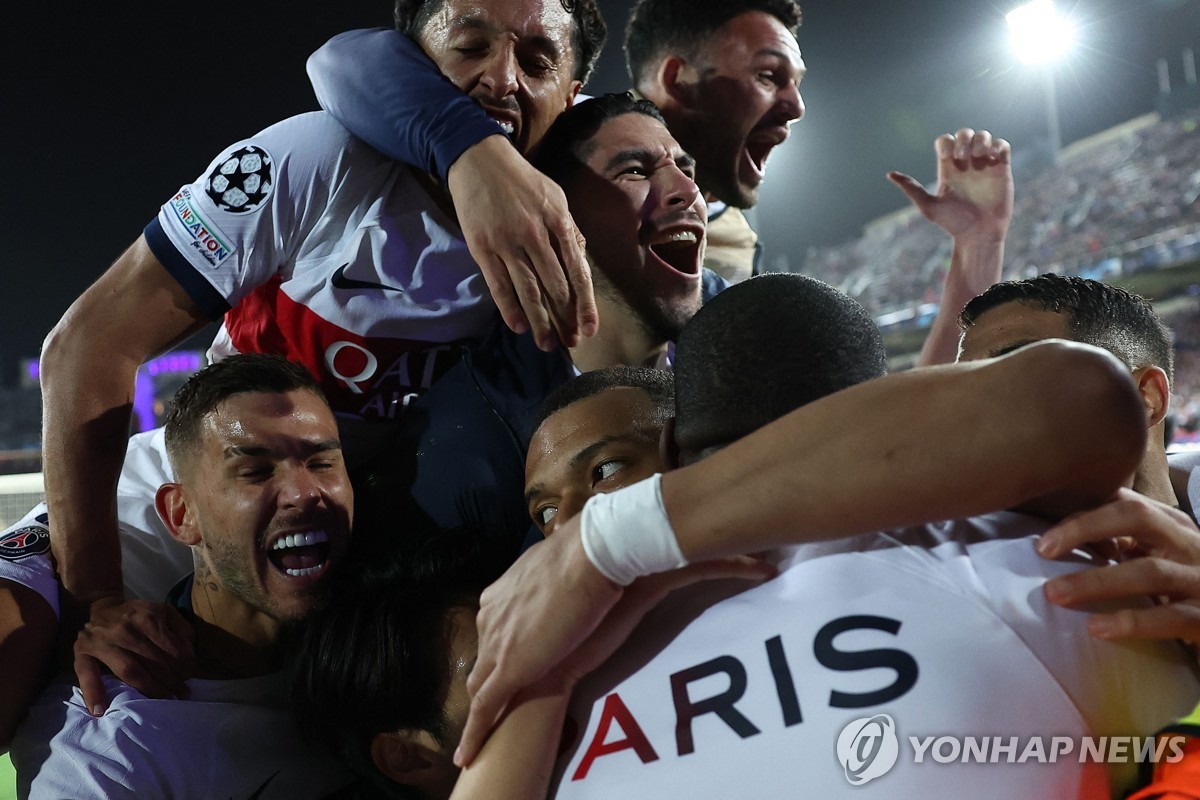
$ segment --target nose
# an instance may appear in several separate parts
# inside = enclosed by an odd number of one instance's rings
[[[316,475],[304,465],[296,465],[282,472],[279,481],[278,500],[280,507],[292,507],[306,509],[314,507],[322,501],[322,487]]]
[[[689,206],[699,197],[699,190],[695,181],[691,178],[676,165],[672,165],[667,168],[658,170],[656,174],[661,176],[660,193],[661,191],[660,205],[664,207]]]
[[[516,92],[518,85],[518,63],[514,47],[511,43],[494,47],[488,58],[480,78],[480,83],[490,90],[494,97],[505,97]]]
[[[782,112],[789,123],[802,119],[807,109],[799,90],[799,84],[795,81],[789,81],[780,88],[778,102]]]

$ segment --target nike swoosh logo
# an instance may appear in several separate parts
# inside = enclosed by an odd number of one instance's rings
[[[379,289],[404,293],[403,289],[375,282],[365,281],[347,277],[345,272],[350,263],[347,263],[338,268],[334,273],[331,280],[332,286],[339,289]]]

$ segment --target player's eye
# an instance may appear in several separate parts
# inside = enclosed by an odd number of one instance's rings
[[[544,529],[555,517],[558,511],[557,507],[548,505],[535,510],[533,517],[535,522]]]
[[[239,478],[253,481],[264,480],[270,476],[272,472],[270,466],[260,465],[247,465],[238,469],[237,474]]]
[[[593,484],[598,483],[607,479],[615,475],[624,465],[623,461],[617,459],[613,459],[602,462],[594,467],[592,472]]]

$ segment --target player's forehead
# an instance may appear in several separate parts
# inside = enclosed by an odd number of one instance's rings
[[[793,72],[797,78],[802,77],[806,69],[796,38],[780,19],[764,11],[749,11],[732,18],[705,40],[701,47],[701,58],[715,68],[740,66],[754,59],[773,59]]]
[[[573,24],[572,16],[559,0],[441,0],[430,22],[430,26],[440,26],[449,34],[477,32],[490,36],[511,36],[522,42],[552,45],[564,58],[569,54]]]
[[[639,436],[639,432],[654,424],[657,414],[654,402],[644,390],[631,387],[614,387],[577,401],[554,413],[540,425],[531,440],[527,461],[526,480],[527,486],[558,474],[569,468],[572,460],[587,449],[603,442]]]
[[[961,342],[960,360],[967,361],[998,356],[1029,343],[1055,338],[1072,339],[1070,316],[1065,313],[1049,310],[1038,304],[1019,300],[1013,300],[988,309],[978,316],[973,324],[964,331]]]
[[[617,159],[625,155],[660,158],[667,157],[674,159],[687,158],[686,154],[662,122],[647,114],[631,111],[604,121],[584,146],[585,155],[584,162],[592,171],[603,172]]]
[[[328,406],[313,391],[303,389],[284,392],[242,392],[224,399],[205,415],[201,425],[201,439],[206,451],[223,457],[262,450],[285,452],[298,448],[315,449],[330,449],[338,447],[338,432],[336,422]]]

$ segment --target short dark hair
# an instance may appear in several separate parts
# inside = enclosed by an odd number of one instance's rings
[[[422,795],[393,783],[376,768],[371,756],[371,741],[379,734],[404,729],[426,729],[443,747],[452,747],[444,705],[450,677],[446,658],[453,633],[451,612],[458,609],[477,610],[479,593],[501,573],[481,537],[468,530],[455,529],[413,547],[354,551],[333,587],[331,602],[306,623],[298,638],[289,671],[290,690],[297,721],[305,738],[326,748],[377,793],[387,797],[416,798]],[[354,568],[368,559],[372,562],[368,575]],[[396,531],[387,531],[396,542]]]
[[[625,35],[625,48],[629,75],[637,86],[649,77],[645,74],[664,56],[675,52],[694,60],[698,50],[712,34],[732,19],[745,13],[759,11],[775,17],[795,36],[801,21],[801,8],[795,0],[638,0],[632,9]]]
[[[1131,370],[1150,365],[1163,368],[1170,384],[1174,383],[1174,357],[1170,334],[1148,300],[1124,289],[1091,279],[1047,273],[1032,278],[998,283],[968,302],[958,318],[963,331],[973,326],[986,311],[1011,302],[1020,302],[1049,311],[1066,315],[1073,340],[1105,349],[1123,361]]]
[[[586,146],[605,122],[625,114],[638,113],[651,117],[666,126],[665,121],[656,105],[648,100],[638,99],[628,92],[601,95],[580,102],[563,112],[550,126],[534,154],[533,165],[562,187],[566,187],[591,153],[591,148]]]
[[[854,300],[821,280],[795,274],[770,273],[757,276],[724,290],[706,304],[684,328],[677,345],[674,364],[676,383],[676,443],[684,451],[699,452],[732,442],[802,406],[840,390],[886,374],[886,353],[880,332],[868,312]]]
[[[564,10],[572,14],[574,24],[572,30],[572,47],[575,63],[573,78],[584,84],[590,77],[606,39],[607,27],[596,0],[559,0]],[[410,38],[416,40],[434,14],[440,9],[444,0],[396,0],[394,8],[395,28]]]
[[[654,404],[660,421],[664,421],[674,413],[675,387],[671,373],[663,370],[641,367],[615,366],[582,373],[553,390],[542,403],[534,425],[535,431],[550,417],[575,403],[615,388],[634,388],[645,392]]]
[[[328,407],[328,401],[316,380],[305,367],[274,354],[237,354],[206,366],[187,379],[174,396],[165,422],[165,444],[172,467],[178,475],[183,459],[193,453],[198,444],[203,419],[231,396],[246,393],[282,393],[300,390],[311,391]]]

